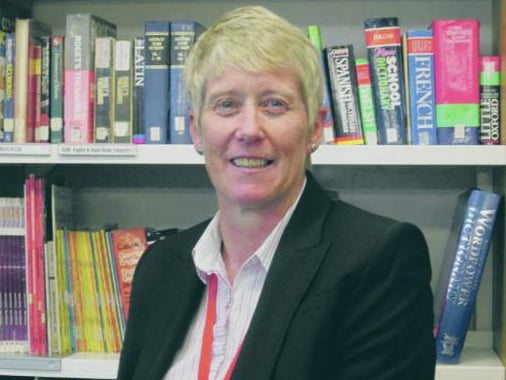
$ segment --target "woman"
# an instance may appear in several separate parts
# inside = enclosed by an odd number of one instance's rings
[[[226,14],[203,34],[189,56],[186,66],[186,81],[193,107],[191,132],[195,149],[205,156],[206,168],[216,193],[219,210],[213,218],[149,247],[140,261],[135,273],[128,324],[118,374],[119,379],[171,379],[310,380],[329,379],[352,380],[428,380],[434,378],[434,344],[432,334],[432,295],[430,287],[431,271],[426,243],[420,230],[412,225],[377,216],[340,201],[331,201],[308,170],[309,157],[321,140],[325,110],[322,106],[323,80],[317,52],[300,29],[262,7],[240,7]]]

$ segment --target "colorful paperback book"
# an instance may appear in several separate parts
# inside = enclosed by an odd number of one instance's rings
[[[50,40],[51,36],[43,36],[41,40],[40,76],[38,102],[40,103],[39,108],[39,113],[38,122],[35,127],[35,142],[48,143],[50,140],[50,64],[51,44]]]
[[[367,145],[377,145],[378,143],[377,128],[374,105],[373,95],[371,86],[371,82],[369,64],[367,58],[357,58],[355,63],[356,63],[358,94],[359,101],[361,122],[365,143]]]
[[[114,119],[114,90],[115,84],[114,77],[114,61],[115,37],[97,37],[95,41],[95,74],[96,80],[95,91],[94,114],[94,121],[95,143],[108,143],[113,141],[113,137],[111,132]]]
[[[133,87],[134,85],[133,96],[134,111],[133,120],[134,118],[133,127],[134,131],[133,136],[133,144],[142,144],[145,142],[144,129],[144,83],[145,61],[145,37],[134,37],[134,80]]]
[[[14,94],[15,90],[14,83],[15,53],[15,33],[7,33],[5,36],[5,89],[4,112],[4,122],[3,126],[4,142],[14,142]]]
[[[116,25],[95,15],[84,13],[66,15],[65,54],[65,64],[64,87],[65,98],[64,109],[64,143],[92,143],[94,139],[94,93],[95,79],[94,63],[95,49],[95,38],[103,36],[116,36]]]
[[[128,39],[118,39],[115,44],[114,59],[114,78],[115,82],[114,93],[114,112],[113,135],[113,141],[116,143],[132,143],[133,133],[133,48],[132,41]]]
[[[325,63],[323,43],[321,35],[321,31],[319,25],[314,24],[307,27],[307,31],[308,37],[319,53],[319,58],[325,80],[323,94],[323,105],[327,110],[326,118],[324,122],[323,137],[323,142],[327,144],[333,144],[335,140],[334,116],[333,115],[328,84],[328,72]]]
[[[335,125],[335,143],[339,145],[351,145],[364,144],[360,115],[358,95],[358,89],[354,50],[352,45],[340,45],[338,46],[331,46],[324,49],[329,80],[329,86]]]
[[[459,363],[470,320],[476,303],[476,299],[487,258],[493,231],[502,198],[499,194],[479,189],[473,189],[460,195],[457,204],[445,252],[435,293],[434,312],[434,334],[436,341],[436,357],[439,362],[453,364]]]
[[[405,35],[406,46],[405,47],[406,57],[408,93],[409,121],[410,143],[414,145],[437,145],[436,112],[435,91],[434,51],[433,50],[433,35],[432,30],[408,30]]]
[[[145,66],[144,89],[144,128],[145,142],[149,144],[165,144],[168,142],[169,114],[169,87],[170,21],[145,21]]]
[[[4,133],[3,128],[4,120],[5,112],[4,114],[5,102],[5,84],[6,62],[5,39],[7,32],[0,30],[0,142],[4,142]]]
[[[436,118],[439,145],[470,144],[479,144],[479,72],[480,46],[479,19],[436,19],[431,23],[434,36],[434,49],[436,84],[435,82]]]
[[[482,56],[480,59],[480,144],[492,145],[496,145],[500,144],[501,108],[500,85],[500,77],[501,73],[500,60],[500,56]]]
[[[189,130],[189,115],[190,107],[189,100],[184,82],[183,73],[186,57],[200,35],[205,29],[204,25],[192,20],[175,20],[170,23],[170,64],[169,68],[170,72],[169,85],[170,89],[169,94],[170,103],[169,108],[169,142],[172,144],[191,144],[192,140]]]
[[[368,18],[364,22],[366,46],[368,59],[370,66],[371,82],[375,104],[375,110],[379,139],[379,143],[392,145],[407,144],[406,109],[404,75],[403,71],[400,26],[397,17]]]
[[[64,76],[64,36],[62,35],[53,34],[50,40],[51,44],[50,55],[51,53],[50,63],[50,106],[49,110],[50,124],[50,139],[51,143],[63,143],[63,128],[64,106],[63,90]]]

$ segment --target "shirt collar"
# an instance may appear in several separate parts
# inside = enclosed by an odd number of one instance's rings
[[[219,224],[220,212],[218,211],[214,216],[197,242],[193,249],[192,254],[197,273],[201,280],[205,283],[209,274],[214,273],[225,276],[226,270],[221,254],[221,248],[222,238]],[[260,263],[266,272],[269,268],[282,235],[300,199],[306,184],[306,177],[300,191],[296,199],[281,219],[254,254],[246,261],[245,266],[250,262],[255,260]]]

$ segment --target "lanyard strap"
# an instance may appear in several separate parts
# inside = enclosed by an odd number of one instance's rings
[[[210,275],[208,290],[208,300],[206,318],[202,342],[201,352],[198,375],[198,380],[209,380],[210,368],[212,356],[213,328],[216,321],[217,297],[217,277],[214,273]],[[242,346],[240,345],[231,363],[223,380],[229,380],[231,376]]]

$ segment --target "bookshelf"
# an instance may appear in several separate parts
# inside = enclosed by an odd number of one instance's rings
[[[81,224],[91,226],[118,220],[126,226],[138,223],[160,227],[186,227],[211,214],[216,209],[211,187],[205,175],[202,158],[189,145],[109,145],[0,145],[0,196],[14,194],[19,190],[25,175],[30,172],[68,179],[76,189],[77,214]],[[459,192],[470,186],[478,186],[505,192],[506,146],[321,146],[313,156],[314,172],[324,185],[339,192],[341,198],[377,212],[413,222],[421,226],[428,239],[435,278],[450,223],[454,203]],[[358,55],[365,53],[361,23],[365,18],[380,15],[397,15],[402,27],[426,27],[434,17],[478,17],[481,21],[482,54],[506,52],[503,34],[506,30],[500,27],[506,17],[500,18],[501,10],[506,9],[506,0],[321,0],[311,2],[310,13],[308,3],[302,0],[259,1],[299,25],[317,23],[321,25],[325,44],[345,42],[354,43]],[[65,14],[76,12],[92,12],[118,24],[118,36],[129,38],[142,33],[143,20],[166,18],[193,17],[205,24],[209,23],[224,11],[247,1],[149,0],[141,3],[131,0],[29,0],[17,2],[33,10],[34,17],[52,25],[55,32],[64,32]],[[437,365],[436,380],[506,380],[505,368],[494,349],[500,349],[501,330],[497,331],[494,319],[503,305],[495,299],[496,286],[504,277],[495,270],[501,261],[504,233],[499,233],[494,257],[497,261],[489,261],[480,291],[475,318],[460,365]],[[115,379],[118,355],[80,353],[61,358],[41,358],[0,356],[0,378],[10,376],[105,379]],[[139,199],[149,203],[132,209]]]

